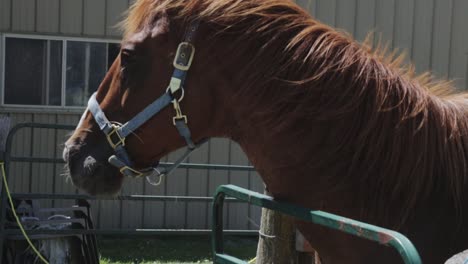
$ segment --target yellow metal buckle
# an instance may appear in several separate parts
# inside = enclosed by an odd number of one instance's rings
[[[186,123],[184,124],[187,124],[188,120],[186,115],[182,115],[180,116],[174,116],[173,119],[173,125],[176,126],[176,121],[181,120],[182,120]]]
[[[194,57],[195,52],[195,48],[191,43],[187,42],[183,42],[179,44],[175,58],[173,64],[174,67],[180,70],[187,71],[190,67]]]
[[[128,170],[135,174],[133,177],[139,178],[137,177],[143,177],[143,173],[132,168],[128,166],[125,166],[121,168],[120,171],[123,175],[127,175],[123,172],[126,170]]]
[[[179,102],[176,100],[174,100],[172,101],[174,109],[176,113],[176,114],[173,118],[173,123],[175,127],[176,125],[176,121],[179,120],[183,120],[187,125],[187,116],[182,114],[182,111],[181,111]]]
[[[113,149],[115,149],[119,146],[125,146],[125,138],[121,137],[119,133],[118,132],[119,127],[115,125],[112,125],[112,131],[109,132],[106,136],[109,143]],[[114,143],[113,139],[116,139],[117,141],[118,142]]]

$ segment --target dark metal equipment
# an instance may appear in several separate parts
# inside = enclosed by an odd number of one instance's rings
[[[40,208],[38,200],[18,199],[14,199],[15,210],[21,217],[21,223],[29,234],[33,229],[38,233],[28,235],[35,245],[49,261],[49,263],[59,263],[76,264],[80,263],[93,264],[99,264],[99,257],[96,236],[93,234],[43,234],[43,231],[52,230],[88,230],[94,228],[89,203],[85,200],[77,199],[75,206],[60,208]],[[2,263],[8,264],[13,263],[22,263],[26,264],[41,263],[37,259],[37,255],[31,250],[23,235],[19,231],[19,227],[12,215],[12,209],[8,206],[6,211],[5,232],[7,234]]]
[[[86,230],[95,229],[91,215],[90,205],[85,199],[76,199],[74,206],[58,208],[41,208],[39,201],[28,196],[15,193],[11,194],[8,188],[8,171],[11,155],[12,138],[18,130],[29,125],[19,125],[15,127],[8,134],[9,120],[3,117],[0,121],[1,129],[0,134],[0,160],[2,168],[1,175],[2,187],[0,205],[0,263],[8,264],[13,263],[21,263],[28,264],[45,262],[47,257],[49,263],[66,263],[70,264],[79,263],[94,264],[99,263],[99,257],[96,236],[92,234],[76,234],[73,230]],[[67,234],[55,234],[50,231],[73,231]],[[55,199],[54,195],[47,195],[47,198]],[[63,126],[54,126],[60,128],[70,128]]]

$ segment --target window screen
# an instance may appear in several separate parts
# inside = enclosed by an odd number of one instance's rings
[[[66,105],[71,106],[83,106],[91,95],[98,87],[106,72],[107,68],[106,43],[94,43],[69,41],[67,45],[67,62],[66,97]]]
[[[62,66],[62,41],[13,38],[7,38],[5,42],[5,83],[4,87],[5,91],[5,104],[36,105],[60,105],[61,97],[61,88],[62,76],[61,72]]]

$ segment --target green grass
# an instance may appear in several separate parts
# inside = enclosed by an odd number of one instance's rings
[[[101,255],[101,264],[184,264],[199,264],[212,263],[211,258],[211,242],[209,237],[155,237],[131,238],[127,237],[123,238],[113,237],[98,237],[99,250]],[[255,257],[257,241],[256,239],[232,237],[225,238],[225,252],[244,260],[249,260]]]

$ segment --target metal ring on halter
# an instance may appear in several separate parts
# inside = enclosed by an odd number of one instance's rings
[[[153,168],[154,171],[153,174],[148,176],[146,176],[146,179],[149,184],[153,186],[159,186],[161,184],[162,180],[162,179],[165,175],[165,173],[161,173],[157,168]],[[154,172],[156,173],[159,181],[155,182],[149,178],[152,177],[154,177]]]
[[[185,93],[184,87],[181,86],[180,88],[181,92],[181,96],[178,98],[174,98],[174,100],[178,100],[176,101],[180,102],[184,99]],[[169,92],[170,90],[170,85],[166,90],[166,92]]]

